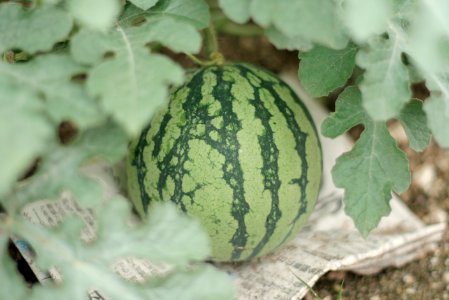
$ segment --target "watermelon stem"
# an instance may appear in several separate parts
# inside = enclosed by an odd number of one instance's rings
[[[215,27],[212,21],[211,21],[208,26],[204,31],[204,38],[206,54],[207,54],[210,58],[213,53],[218,52],[218,41],[216,32]]]
[[[195,56],[191,54],[187,53],[185,53],[187,57],[191,60],[196,64],[201,66],[204,67],[215,65],[222,65],[224,62],[223,55],[222,57],[221,53],[217,53],[214,55],[219,55],[218,57],[214,57],[210,60],[202,60]]]
[[[213,22],[210,22],[208,27],[203,31],[204,45],[204,49],[206,53],[207,60],[202,60],[192,54],[186,53],[187,57],[189,57],[194,63],[204,67],[214,65],[224,65],[224,56],[219,50],[217,37]]]
[[[206,52],[206,55],[210,61],[214,64],[221,65],[224,63],[224,58],[222,54],[220,53],[218,43],[217,35],[214,24],[211,20],[208,27],[204,30],[203,34],[204,40],[204,48]]]
[[[228,20],[222,24],[217,30],[224,33],[237,36],[250,37],[260,37],[264,35],[264,30],[260,27],[254,24],[237,24]]]

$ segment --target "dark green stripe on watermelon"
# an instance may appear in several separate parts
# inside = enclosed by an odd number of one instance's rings
[[[146,212],[150,201],[149,197],[145,189],[145,184],[144,180],[147,172],[147,169],[144,154],[143,155],[144,149],[149,145],[145,137],[144,138],[145,133],[149,130],[150,126],[147,126],[143,131],[140,138],[139,137],[138,143],[134,151],[134,158],[132,161],[132,165],[137,172],[137,178],[140,198],[145,211]]]
[[[158,190],[160,199],[164,199],[163,191],[169,175],[174,181],[174,193],[170,200],[181,207],[182,211],[186,211],[185,205],[181,200],[184,195],[190,196],[192,192],[183,193],[182,180],[182,176],[187,172],[184,165],[188,159],[189,146],[188,141],[192,138],[189,131],[195,122],[196,118],[192,117],[186,125],[179,128],[181,132],[179,139],[177,139],[174,145],[164,157],[164,159],[158,162],[158,167],[161,172],[158,184]],[[194,75],[187,87],[191,90],[186,100],[182,106],[185,111],[186,115],[192,116],[198,116],[200,113],[196,104],[201,97],[202,76],[203,71]],[[175,156],[178,162],[174,165],[170,163]],[[160,148],[158,152],[154,152],[153,156],[156,157],[159,155]],[[154,140],[155,145],[158,143],[162,143],[162,141]],[[158,134],[161,133],[162,127]],[[169,111],[166,115],[170,115]]]
[[[265,225],[266,231],[260,242],[256,246],[249,257],[252,258],[258,255],[270,238],[276,227],[277,222],[280,218],[282,214],[279,208],[279,201],[278,192],[281,184],[278,175],[278,158],[279,152],[273,139],[273,131],[270,126],[269,121],[271,117],[271,113],[264,105],[260,98],[259,91],[259,87],[253,86],[255,92],[254,99],[249,102],[256,107],[255,117],[261,121],[266,130],[264,134],[258,137],[260,147],[262,151],[263,163],[262,173],[264,178],[264,188],[270,191],[272,196],[271,209],[266,219]],[[243,77],[247,77],[249,70],[242,66],[237,67]],[[262,81],[262,88],[272,84]]]
[[[289,129],[292,130],[295,137],[296,149],[297,154],[300,156],[303,163],[301,167],[302,170],[300,178],[294,179],[289,183],[300,184],[299,209],[290,229],[280,244],[282,244],[291,234],[293,226],[300,217],[306,212],[307,206],[306,196],[307,174],[308,165],[305,153],[305,142],[307,137],[306,133],[302,132],[295,120],[293,112],[283,100],[279,96],[273,87],[273,81],[262,80],[258,87],[253,85],[256,93],[254,104],[257,108],[256,117],[260,118],[267,129],[265,136],[259,137],[259,142],[263,150],[262,154],[264,158],[264,167],[262,171],[265,179],[265,188],[272,192],[272,207],[265,224],[266,232],[261,240],[254,249],[249,258],[256,257],[268,241],[273,233],[277,222],[280,218],[282,214],[278,206],[279,201],[278,196],[278,191],[280,186],[280,182],[277,175],[278,169],[277,161],[278,151],[272,139],[273,133],[268,123],[270,116],[270,112],[265,108],[260,100],[259,88],[263,88],[269,91],[274,98],[274,103],[287,121]],[[246,74],[251,73],[256,76],[251,70],[243,66],[238,67],[244,77],[249,76]],[[308,121],[313,122],[310,116]]]
[[[308,182],[307,175],[308,164],[306,156],[306,145],[307,133],[303,132],[297,123],[295,119],[293,111],[288,106],[284,100],[280,98],[277,92],[274,88],[272,82],[263,81],[261,86],[269,91],[271,95],[273,95],[275,104],[286,120],[289,128],[293,133],[295,137],[295,148],[297,153],[300,157],[302,162],[301,169],[301,176],[291,180],[290,184],[298,184],[300,187],[299,208],[290,228],[284,239],[279,243],[282,244],[289,238],[292,231],[297,220],[306,212],[307,208],[306,187]],[[302,104],[293,93],[292,91],[289,91],[293,99],[295,99],[297,104]],[[314,123],[309,113],[307,116],[309,122]],[[267,225],[267,233],[272,233],[272,230],[268,230],[271,226]],[[255,251],[252,256],[259,254]],[[265,240],[265,242],[269,239],[269,235]],[[317,134],[316,129],[314,134]],[[257,246],[255,250],[259,249]],[[304,106],[302,107],[307,111]]]
[[[223,166],[223,177],[226,182],[233,190],[233,198],[231,210],[232,215],[238,224],[238,228],[230,241],[234,247],[231,257],[232,260],[239,260],[242,252],[246,245],[247,239],[246,227],[244,217],[249,212],[249,204],[244,200],[243,175],[239,160],[239,143],[236,134],[241,128],[241,123],[232,109],[232,103],[233,99],[229,96],[232,83],[228,82],[223,79],[223,71],[217,68],[214,73],[217,75],[217,83],[214,88],[212,94],[221,104],[221,114],[223,118],[223,125],[218,131],[223,142],[219,144],[215,143],[212,144],[217,150],[225,156],[225,162]]]
[[[291,238],[304,223],[315,203],[320,183],[321,171],[321,152],[317,133],[309,114],[301,102],[289,88],[273,74],[248,65],[211,66],[195,72],[186,83],[174,92],[169,107],[158,114],[136,143],[131,146],[136,148],[130,155],[128,169],[130,194],[141,215],[151,201],[171,200],[187,213],[198,218],[208,231],[212,239],[213,259],[221,261],[238,261],[266,254]]]

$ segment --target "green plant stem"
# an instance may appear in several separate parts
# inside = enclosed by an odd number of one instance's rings
[[[205,67],[215,65],[220,65],[224,63],[223,57],[222,57],[221,53],[218,53],[219,56],[213,58],[209,60],[202,60],[197,57],[194,55],[187,53],[184,54],[194,63],[201,66]]]
[[[260,27],[256,25],[252,24],[239,24],[231,22],[227,21],[229,22],[224,22],[221,27],[217,28],[218,31],[229,34],[233,35],[249,37],[259,37],[264,35],[264,30]]]
[[[219,65],[224,64],[224,60],[223,55],[219,52],[218,45],[217,37],[215,29],[213,23],[211,22],[208,28],[204,30],[203,34],[204,42],[204,47],[206,54],[207,60],[204,61],[191,54],[186,53],[187,57],[188,57],[195,63],[202,66]]]
[[[214,54],[218,52],[218,42],[216,33],[215,28],[213,22],[211,22],[204,32],[204,42],[206,54],[208,58],[211,58]]]
[[[214,64],[210,61],[204,61],[198,58],[194,55],[187,53],[185,55],[196,64],[202,66],[208,66]]]
[[[28,53],[24,52],[18,52],[20,53],[16,53],[14,57],[15,59],[15,61],[25,61],[29,59],[30,59],[30,55]]]

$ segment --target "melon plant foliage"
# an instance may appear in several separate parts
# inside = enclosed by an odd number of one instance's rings
[[[320,127],[325,136],[336,137],[359,123],[366,128],[352,150],[339,158],[332,172],[335,184],[345,189],[345,208],[362,234],[367,235],[390,210],[391,192],[404,192],[411,182],[408,160],[389,133],[385,124],[389,120],[398,118],[408,135],[410,146],[419,152],[426,148],[432,135],[441,146],[449,147],[449,2],[442,0],[419,1],[415,0],[220,0],[216,1],[194,0],[56,0],[4,1],[0,2],[0,156],[2,160],[0,171],[0,202],[6,214],[0,214],[0,281],[12,289],[0,289],[0,299],[56,299],[68,293],[80,298],[95,285],[111,292],[117,299],[231,299],[230,278],[202,261],[211,253],[204,234],[197,224],[176,214],[171,207],[162,207],[131,235],[124,223],[131,210],[119,199],[105,203],[101,201],[101,187],[80,173],[80,166],[99,158],[111,165],[125,156],[129,139],[135,137],[156,111],[167,102],[170,87],[183,83],[184,71],[180,65],[158,50],[165,48],[191,56],[199,53],[204,42],[202,32],[217,20],[215,29],[226,31],[223,21],[244,32],[247,25],[260,27],[267,38],[279,49],[299,50],[299,78],[308,94],[317,97],[339,92],[335,112]],[[77,239],[81,226],[75,221],[66,222],[54,232],[26,223],[20,213],[23,206],[37,199],[56,199],[63,190],[68,190],[84,205],[98,211],[98,238],[94,246],[86,247]],[[43,268],[56,262],[67,280],[56,288],[25,289],[6,253],[7,236],[17,234],[33,242]],[[111,275],[109,267],[115,258],[134,255],[175,266],[169,277],[136,286]],[[77,133],[69,143],[60,143],[58,130],[66,121],[76,127]],[[413,99],[411,85],[423,81],[431,95],[424,101]],[[34,164],[36,170],[31,177],[18,181]],[[194,268],[184,268],[188,262],[196,262]],[[173,239],[161,233],[176,233]]]

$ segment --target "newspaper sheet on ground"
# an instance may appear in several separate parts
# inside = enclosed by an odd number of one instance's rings
[[[283,248],[268,256],[237,266],[222,264],[217,266],[233,274],[238,291],[236,300],[279,300],[302,299],[308,291],[308,287],[303,284],[301,280],[311,286],[326,272],[338,270],[349,270],[362,274],[369,274],[377,272],[386,266],[400,266],[433,250],[441,239],[446,226],[444,218],[437,223],[428,225],[420,221],[401,201],[398,197],[394,196],[391,202],[392,210],[389,216],[384,218],[377,229],[365,239],[357,232],[350,218],[345,215],[342,202],[343,191],[333,185],[330,171],[340,153],[350,150],[351,143],[348,137],[343,136],[334,140],[321,137],[324,155],[324,179],[318,202],[314,211],[306,226],[297,237]],[[24,216],[32,222],[50,226],[54,226],[67,215],[76,214],[85,221],[86,225],[81,239],[93,239],[95,221],[93,211],[81,208],[69,193],[64,193],[59,201],[51,201],[43,200],[31,203],[23,211]],[[127,257],[119,261],[113,266],[113,270],[125,278],[141,282],[152,276],[162,275],[168,271],[164,266],[155,266],[145,260]],[[95,165],[86,169],[87,173],[103,185],[106,191],[106,198],[120,192],[120,171],[107,169],[100,165]],[[11,238],[42,284],[52,280],[63,280],[56,268],[46,271],[39,270],[34,262],[35,255],[28,243],[17,237]],[[320,124],[326,116],[326,112],[302,92],[294,76],[285,75],[284,78],[308,105],[316,122]],[[86,291],[91,299],[106,299],[99,290]]]

